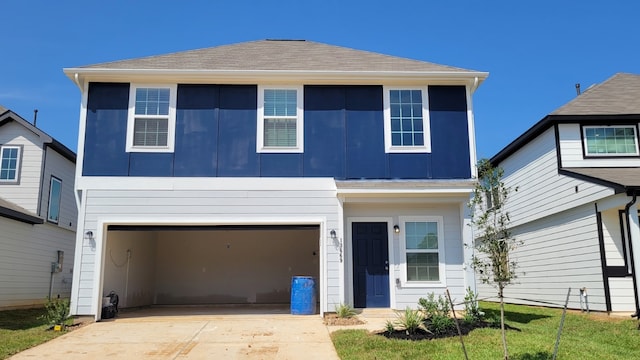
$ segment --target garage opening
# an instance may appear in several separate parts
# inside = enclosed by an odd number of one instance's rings
[[[319,246],[320,230],[318,225],[226,226],[136,226],[110,225],[107,230],[106,247],[104,258],[103,296],[114,290],[119,295],[121,307],[125,308],[158,305],[290,304],[292,276],[314,276],[319,290],[320,255]]]

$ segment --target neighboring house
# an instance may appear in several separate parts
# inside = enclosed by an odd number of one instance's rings
[[[514,190],[506,206],[511,218],[512,235],[523,243],[514,254],[522,273],[515,284],[506,288],[505,297],[543,301],[560,306],[564,304],[568,288],[572,289],[569,307],[580,308],[580,290],[585,287],[590,310],[632,312],[638,310],[638,276],[640,253],[640,229],[638,223],[638,208],[640,189],[640,155],[638,147],[638,138],[640,118],[640,76],[620,73],[586,91],[544,118],[493,157],[491,162],[505,170],[504,182]],[[491,294],[487,288],[480,287],[482,296]]]
[[[473,273],[464,265],[471,253],[463,245],[472,241],[466,204],[474,185],[476,155],[471,95],[488,74],[307,41],[265,40],[66,69],[65,73],[82,89],[82,99],[76,189],[80,203],[78,243],[72,297],[72,314],[100,316],[102,297],[115,290],[123,307],[163,304],[288,304],[293,276],[315,276],[321,313],[334,310],[335,304],[348,303],[358,308],[416,306],[418,298],[432,291],[442,294],[447,286],[457,299],[463,299],[466,287],[475,285]]]
[[[42,304],[50,296],[70,297],[74,258],[77,209],[74,196],[75,153],[13,112],[0,106],[0,309],[24,307]]]

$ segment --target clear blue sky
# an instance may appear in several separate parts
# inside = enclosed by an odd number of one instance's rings
[[[99,0],[0,0],[3,28],[0,32],[0,104],[31,120],[34,109],[38,109],[38,126],[72,149],[76,151],[81,91],[61,72],[63,68],[269,38],[303,39],[487,72],[489,77],[476,92],[474,101],[478,156],[489,158],[546,115],[575,97],[575,83],[581,83],[583,89],[605,80],[617,72],[640,73],[640,1],[550,0],[525,1],[505,0],[459,0],[455,1],[399,0],[282,0],[278,1],[220,0]]]

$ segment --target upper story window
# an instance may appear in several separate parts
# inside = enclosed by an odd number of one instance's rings
[[[258,93],[257,152],[303,152],[303,137],[304,133],[303,120],[303,87],[272,87],[258,86]]]
[[[608,126],[604,127],[586,126],[583,129],[584,147],[586,156],[636,156],[639,154],[636,130],[636,126]]]
[[[444,285],[445,275],[444,243],[443,224],[442,217],[401,217],[400,220],[402,228],[401,237],[401,249],[402,255],[405,261],[405,265],[402,269],[402,278],[404,286]]]
[[[54,223],[58,223],[59,221],[62,187],[62,181],[57,178],[52,176],[50,181],[48,211],[47,220]]]
[[[0,147],[0,183],[17,183],[19,179],[19,170],[20,160],[21,146],[13,146],[5,145]]]
[[[132,85],[130,91],[127,134],[127,152],[172,152],[174,148],[175,135],[175,120],[176,86],[141,86]]]
[[[385,144],[386,152],[431,152],[428,109],[427,104],[427,88],[400,88],[384,87]]]

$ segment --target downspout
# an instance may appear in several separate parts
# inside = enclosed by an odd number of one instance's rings
[[[473,83],[470,90],[470,93],[473,94],[477,88],[479,83],[479,78],[476,76],[474,79]]]
[[[75,72],[73,80],[74,82],[79,88],[82,94],[83,91],[83,88],[81,84],[80,83],[79,78],[79,74]]]
[[[638,224],[639,221],[637,211],[634,215],[630,213],[630,208],[637,202],[637,194],[634,190],[632,200],[627,204],[625,206],[625,212],[627,215],[627,230],[629,238],[629,248],[632,277],[633,281],[634,295],[636,310],[635,314],[631,317],[639,317],[640,313],[640,295],[638,292],[638,284],[640,281],[640,274],[637,273],[635,263],[635,259],[640,257],[640,256],[633,256],[638,254],[634,254],[634,252],[640,252],[640,233],[636,232],[634,237],[631,228],[631,223]],[[635,239],[636,246],[633,245]]]

